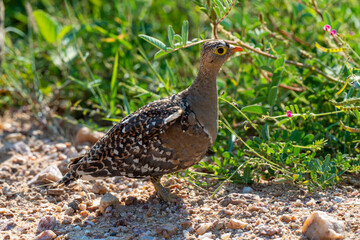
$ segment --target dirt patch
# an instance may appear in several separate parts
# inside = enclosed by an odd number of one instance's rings
[[[144,240],[159,239],[306,239],[302,236],[301,228],[306,218],[314,211],[322,211],[345,223],[346,239],[360,239],[360,218],[359,181],[352,179],[349,183],[321,192],[309,193],[288,183],[260,183],[247,187],[231,184],[224,186],[215,198],[209,198],[213,189],[203,190],[181,179],[175,177],[163,178],[163,183],[181,198],[181,202],[169,204],[162,202],[155,196],[152,184],[146,180],[140,180],[118,177],[105,179],[94,184],[84,181],[79,181],[68,188],[30,188],[29,185],[39,173],[50,166],[55,166],[64,174],[68,160],[87,151],[89,146],[75,146],[68,140],[51,135],[25,113],[16,112],[0,118],[0,239],[33,239],[41,233],[51,240],[56,234],[56,239],[140,239]],[[104,207],[102,213],[99,209],[100,200],[106,193],[116,197],[119,203]]]

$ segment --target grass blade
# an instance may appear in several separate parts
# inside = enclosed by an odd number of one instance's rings
[[[112,74],[111,83],[111,89],[110,106],[110,114],[113,115],[115,111],[115,103],[117,92],[118,81],[117,81],[118,63],[118,52],[117,50],[115,57],[114,65]]]

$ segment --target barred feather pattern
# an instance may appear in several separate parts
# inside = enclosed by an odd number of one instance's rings
[[[144,106],[128,116],[118,123],[82,157],[76,158],[68,164],[69,171],[59,183],[64,183],[67,185],[80,177],[88,179],[117,176],[124,176],[133,178],[156,177],[169,173],[183,170],[200,161],[210,146],[211,142],[206,130],[196,118],[194,113],[189,106],[184,96],[177,94],[176,95],[156,101]]]

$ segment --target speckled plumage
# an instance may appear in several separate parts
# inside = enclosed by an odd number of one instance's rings
[[[185,169],[199,162],[209,148],[215,141],[217,132],[217,99],[216,76],[221,66],[233,53],[233,49],[242,49],[231,46],[223,41],[217,40],[203,44],[200,69],[198,75],[193,84],[185,90],[177,94],[145,105],[119,122],[83,156],[74,159],[68,164],[69,171],[59,183],[68,184],[81,177],[85,179],[118,176],[124,176],[134,178],[150,177],[159,179],[162,175]],[[225,56],[220,57],[212,52],[220,46],[229,49],[229,53]],[[154,182],[157,192],[162,186]]]

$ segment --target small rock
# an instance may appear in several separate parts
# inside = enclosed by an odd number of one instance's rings
[[[65,215],[63,219],[62,224],[71,224],[73,220],[71,216],[69,216]]]
[[[232,229],[244,229],[248,224],[248,223],[235,219],[231,219],[226,223],[226,227]]]
[[[283,215],[280,217],[280,221],[287,223],[292,222],[290,221],[295,220],[295,218],[291,216],[287,215]]]
[[[279,228],[274,228],[267,226],[265,226],[261,228],[260,227],[259,231],[261,235],[266,236],[272,236],[276,234],[281,234],[282,230]]]
[[[232,201],[233,200],[229,197],[226,197],[220,201],[219,204],[223,207],[227,207]]]
[[[120,204],[119,199],[110,193],[107,193],[101,198],[99,208],[100,212],[104,214],[107,207],[110,206],[114,206],[112,207],[117,208]]]
[[[221,235],[221,240],[225,240],[230,239],[231,235],[231,233],[226,233]]]
[[[74,208],[75,213],[78,209],[79,211],[79,206],[80,202],[78,200],[75,200],[71,201],[68,205],[68,207],[72,208],[73,210]]]
[[[56,145],[55,143],[55,148],[59,151],[64,151],[67,147],[65,143],[57,143]]]
[[[78,225],[77,225],[72,229],[75,231],[80,231],[81,229],[82,228]]]
[[[94,183],[91,189],[91,193],[92,192],[96,194],[105,194],[109,192],[109,190],[106,185],[103,185],[105,184],[98,181],[96,181],[95,184]]]
[[[193,225],[191,221],[183,221],[185,222],[181,222],[180,224],[182,228],[182,229],[186,229],[192,227],[192,225]]]
[[[136,204],[137,200],[137,198],[133,196],[130,196],[126,198],[125,201],[125,205],[132,205]]]
[[[207,232],[212,225],[212,223],[202,223],[202,225],[201,223],[197,229],[196,228],[196,232],[198,235],[202,235]]]
[[[308,206],[314,206],[316,203],[317,202],[313,199],[311,199],[305,204]]]
[[[269,209],[268,209],[264,207],[259,206],[254,204],[250,205],[247,209],[247,211],[251,212],[256,211],[263,213],[269,212]]]
[[[73,208],[69,207],[65,210],[64,214],[70,216],[72,216],[75,212],[75,210]]]
[[[42,232],[46,230],[53,230],[55,228],[56,224],[56,218],[53,216],[47,215],[49,216],[44,216],[40,219],[37,230],[38,232]]]
[[[306,220],[302,228],[302,233],[310,239],[328,240],[339,239],[345,239],[344,226],[343,222],[329,216],[325,212],[317,211],[311,214]]]
[[[27,183],[30,185],[35,184],[43,184],[57,182],[61,179],[62,179],[63,176],[60,171],[56,166],[48,166],[48,167],[44,169],[39,173],[31,180]]]
[[[83,203],[78,205],[79,207],[80,212],[81,211],[85,211],[87,207],[87,205]]]
[[[94,144],[101,138],[105,135],[105,133],[97,132],[91,132],[90,128],[84,127],[77,132],[75,143],[77,145],[85,143],[89,143],[92,145]]]
[[[19,153],[22,154],[26,154],[31,152],[29,151],[31,151],[29,146],[22,141],[18,141],[20,142],[16,142],[13,146],[14,150]]]
[[[215,235],[210,232],[208,232],[198,237],[199,240],[209,240],[214,239]]]
[[[11,133],[4,137],[4,140],[10,142],[14,143],[16,142],[25,140],[25,136],[23,134],[19,133]]]
[[[48,189],[48,194],[50,195],[54,195],[59,196],[64,194],[64,189]]]
[[[54,239],[57,235],[52,231],[51,230],[47,230],[42,232],[33,239],[35,240],[50,240]]]
[[[345,200],[343,198],[339,197],[335,197],[333,200],[334,202],[339,203],[343,202]]]
[[[158,226],[155,229],[156,233],[167,239],[170,238],[177,233],[177,227],[175,225],[169,224],[166,224]]]
[[[90,213],[89,212],[85,210],[86,211],[81,211],[80,214],[82,218],[84,218],[88,217]]]
[[[250,187],[244,186],[246,187],[244,187],[242,192],[245,193],[252,193],[254,190]]]
[[[0,231],[5,231],[13,229],[16,225],[16,223],[12,220],[0,220]]]

